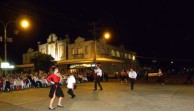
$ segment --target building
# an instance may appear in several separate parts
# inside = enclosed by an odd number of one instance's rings
[[[52,34],[54,33],[50,34],[47,40],[47,43],[43,44],[39,44],[38,46],[38,50],[39,52],[47,54],[52,56],[55,60],[56,61],[67,60],[67,46],[69,43],[69,39],[67,35],[66,38],[62,40],[60,39],[59,41],[58,38],[56,35],[57,34]]]
[[[108,44],[103,40],[96,40],[98,41],[90,40],[85,40],[85,38],[79,37],[77,37],[73,43],[70,43],[70,39],[67,35],[64,40],[58,40],[58,37],[54,34],[50,34],[47,40],[47,43],[42,44],[38,44],[38,51],[42,53],[49,54],[56,60],[59,67],[68,72],[82,72],[86,71],[91,70],[95,67],[95,63],[99,64],[101,66],[102,70],[107,71],[111,74],[114,74],[115,72],[119,72],[123,69],[128,69],[131,67],[135,68],[137,67],[136,54],[135,52],[129,51],[124,49],[124,47],[118,47]],[[33,53],[29,51],[28,53],[24,54],[23,55],[23,63],[26,64],[30,64],[30,58],[33,54]]]

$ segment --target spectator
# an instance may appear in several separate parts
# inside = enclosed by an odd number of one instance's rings
[[[0,90],[3,90],[3,78],[1,74],[0,77]]]
[[[106,71],[104,71],[104,78],[107,83],[108,81],[108,72]]]
[[[157,85],[161,83],[161,85],[164,85],[165,83],[164,79],[164,75],[161,69],[158,70],[158,76],[157,74],[158,77],[156,81]]]
[[[190,70],[189,69],[186,73],[186,82],[184,83],[188,84],[192,84],[192,71]]]
[[[120,75],[122,76],[120,76],[121,78],[121,83],[125,82],[127,85],[127,72],[124,70],[123,70]]]

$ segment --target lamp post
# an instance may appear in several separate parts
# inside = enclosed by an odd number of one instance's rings
[[[95,31],[95,24],[94,27],[94,59],[93,59],[96,67],[96,63],[97,53],[97,45]],[[111,35],[110,32],[106,32],[103,34],[103,38],[106,40],[110,39]],[[106,46],[106,51],[107,51],[107,47]],[[107,52],[106,52],[106,53],[107,53]]]
[[[7,62],[7,28],[8,24],[13,23],[11,22],[16,22],[14,21],[10,21],[6,23],[4,23],[4,22],[0,20],[1,24],[2,23],[4,30],[4,61]]]
[[[105,51],[107,57],[108,53],[107,44],[106,40],[110,39],[111,35],[110,32],[106,32],[103,34],[103,38],[105,39],[105,45],[106,51],[105,49],[106,53]],[[103,75],[103,82],[105,78],[104,75],[103,73]],[[107,76],[108,76],[108,75],[107,74]]]
[[[94,56],[93,61],[95,65],[96,68],[96,52],[97,54],[96,49],[97,51],[96,46],[97,48],[96,43],[96,22],[92,22],[93,28],[94,42]]]
[[[15,21],[9,21],[6,23],[4,23],[4,22],[0,20],[1,24],[2,23],[4,30],[4,62],[7,62],[7,27],[10,23],[17,22]],[[27,28],[29,25],[28,21],[24,19],[22,20],[20,25],[24,28]],[[6,71],[5,69],[5,73],[6,75]]]

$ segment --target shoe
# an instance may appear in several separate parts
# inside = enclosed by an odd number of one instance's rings
[[[55,108],[52,108],[48,107],[49,110],[55,110]]]
[[[75,98],[75,96],[74,94],[71,98],[73,98],[71,99]]]
[[[100,89],[101,92],[103,89]]]
[[[96,91],[98,89],[93,89],[93,91]]]
[[[56,106],[62,108],[65,106],[59,105]]]

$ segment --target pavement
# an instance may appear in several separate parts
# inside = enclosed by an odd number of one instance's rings
[[[94,82],[82,83],[77,85],[77,89],[73,90],[76,96],[73,100],[67,93],[67,88],[64,86],[61,87],[64,92],[65,96],[62,101],[62,104],[65,106],[62,108],[56,108],[54,111],[194,111],[194,85],[179,84],[175,84],[157,85],[153,83],[146,83],[138,82],[136,83],[133,91],[130,90],[130,84],[121,83],[117,80],[113,81],[101,83],[103,87],[104,91],[96,90],[98,91],[93,91]],[[48,107],[50,99],[48,95],[50,88],[49,87],[45,88],[31,88],[23,90],[18,91],[4,92],[0,92],[0,111],[48,111]],[[54,102],[55,108],[57,105],[58,98],[56,98]]]

